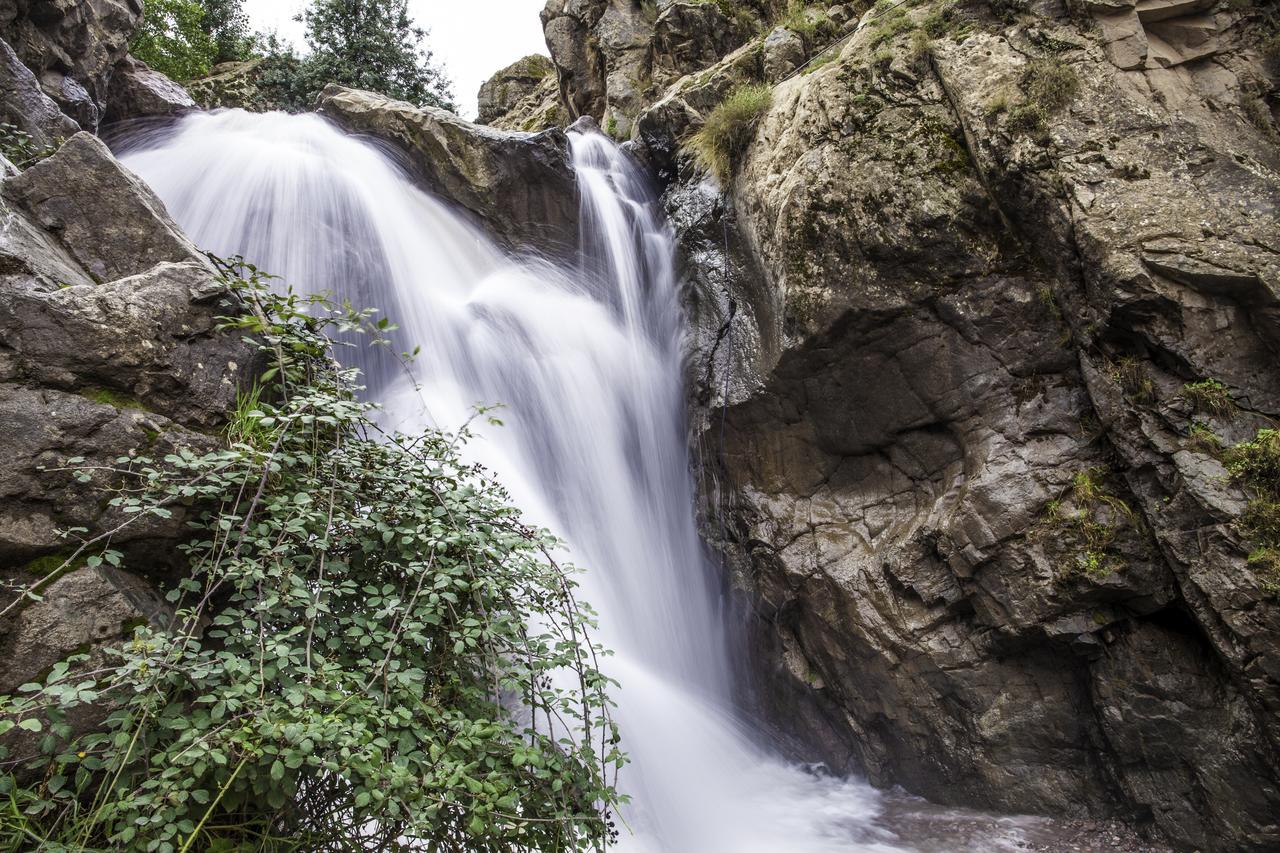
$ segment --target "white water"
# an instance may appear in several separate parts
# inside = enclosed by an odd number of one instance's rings
[[[356,358],[399,429],[429,424],[455,430],[477,403],[503,402],[505,428],[485,429],[470,449],[502,479],[529,517],[567,538],[575,563],[587,568],[583,593],[600,614],[599,639],[617,652],[606,668],[621,683],[616,714],[632,763],[623,770],[622,787],[634,799],[617,849],[674,853],[792,853],[901,850],[893,834],[875,824],[885,798],[863,783],[819,777],[782,763],[754,743],[731,709],[729,649],[715,578],[694,527],[692,489],[685,453],[679,356],[681,328],[669,233],[653,216],[642,178],[616,147],[602,136],[573,136],[573,157],[582,187],[583,262],[573,271],[530,259],[510,260],[442,203],[416,190],[376,148],[342,134],[315,116],[253,115],[237,111],[185,117],[176,131],[129,150],[122,159],[155,189],[196,243],[222,256],[242,255],[301,289],[329,292],[358,306],[375,306],[403,328],[402,340],[423,346],[414,368],[420,395],[394,366],[364,352]]]

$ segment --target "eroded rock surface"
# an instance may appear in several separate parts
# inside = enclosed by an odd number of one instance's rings
[[[643,99],[630,134],[665,188],[686,274],[695,443],[704,473],[706,527],[758,615],[754,653],[765,672],[757,697],[804,744],[797,752],[945,802],[1050,814],[1118,816],[1187,850],[1271,850],[1280,845],[1280,608],[1267,567],[1247,560],[1255,545],[1239,523],[1248,498],[1203,437],[1228,445],[1249,439],[1280,414],[1275,353],[1280,264],[1280,154],[1274,117],[1277,66],[1265,54],[1274,19],[1236,6],[1151,2],[1068,9],[1044,2],[1022,17],[998,18],[987,5],[918,3],[848,17],[838,8],[822,13],[836,32],[858,31],[817,62],[806,27],[768,31]],[[720,189],[695,169],[682,144],[734,86],[762,81],[778,84],[731,185]],[[1197,411],[1187,385],[1217,380],[1235,402],[1226,413]],[[597,82],[616,71],[605,49]]]

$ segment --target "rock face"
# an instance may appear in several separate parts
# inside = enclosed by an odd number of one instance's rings
[[[1280,414],[1275,352],[1280,289],[1280,152],[1274,116],[1277,65],[1265,57],[1269,18],[1247,9],[1156,1],[1067,10],[1048,2],[1003,20],[987,4],[915,5],[850,16],[847,7],[808,11],[847,40],[797,75],[824,40],[800,23],[764,32],[737,49],[688,54],[698,70],[628,101],[611,82],[637,60],[605,38],[605,15],[637,10],[625,4],[548,4],[548,38],[569,106],[604,117],[626,102],[634,142],[663,186],[685,269],[695,449],[715,490],[703,495],[706,530],[755,612],[756,698],[801,743],[796,753],[946,802],[1023,812],[1120,817],[1187,850],[1273,850],[1280,844],[1280,605],[1266,564],[1247,560],[1255,544],[1239,522],[1248,498],[1212,448],[1248,440]],[[720,189],[696,172],[681,144],[734,86],[762,80],[778,84],[731,185]],[[1235,403],[1210,413],[1196,404],[1191,384],[1216,380]]]
[[[45,93],[86,130],[96,130],[107,96],[112,72],[126,55],[129,40],[142,18],[143,0],[95,0],[88,2],[73,0],[0,0],[0,35],[35,75]]]
[[[139,118],[161,116],[174,116],[199,108],[190,94],[180,85],[131,56],[126,56],[114,73],[104,116],[104,121],[111,122]]]
[[[410,165],[425,187],[440,196],[457,203],[509,248],[539,250],[570,257],[578,249],[576,181],[569,159],[567,138],[563,130],[553,129],[536,134],[501,131],[467,122],[444,110],[412,105],[370,93],[329,85],[319,97],[319,111],[353,132],[368,134],[397,146],[407,155]]]
[[[543,81],[554,74],[554,67],[548,58],[539,54],[534,54],[523,58],[497,72],[481,86],[478,95],[478,110],[477,123],[490,124],[507,114],[521,102],[540,88]]]
[[[154,195],[120,165],[96,138],[80,133],[55,154],[0,185],[0,211],[7,225],[0,242],[0,434],[4,435],[0,464],[0,645],[0,693],[33,679],[58,659],[126,637],[138,621],[164,615],[150,583],[135,574],[88,566],[74,554],[80,542],[111,532],[111,546],[123,552],[130,570],[156,579],[181,568],[175,544],[186,536],[180,507],[169,520],[127,515],[107,504],[118,482],[111,469],[135,453],[157,458],[184,448],[199,452],[217,447],[221,425],[257,366],[257,355],[233,333],[219,332],[219,318],[238,312],[239,304],[196,249],[179,232]],[[35,584],[40,601],[16,598],[16,590]],[[74,475],[76,468],[92,469],[86,481]]]
[[[558,74],[562,100],[571,119],[586,115],[597,118],[606,130],[616,137],[630,137],[634,120],[667,86],[690,72],[704,68],[747,40],[752,30],[777,12],[768,1],[725,3],[660,0],[655,4],[626,0],[549,0],[541,15],[546,42]],[[723,10],[737,6],[737,14],[731,17]]]
[[[42,91],[35,76],[20,60],[7,43],[0,41],[0,119],[30,137],[30,145],[37,150],[48,148],[75,134],[80,128],[72,119],[62,113],[57,104]]]

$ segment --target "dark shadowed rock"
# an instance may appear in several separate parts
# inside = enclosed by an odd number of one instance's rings
[[[142,19],[143,0],[0,0],[0,35],[35,74],[43,90],[86,130],[95,130],[100,120],[112,72],[127,53],[129,40]]]
[[[508,247],[569,255],[577,251],[578,235],[576,179],[570,164],[567,136],[557,128],[535,134],[501,131],[467,122],[442,109],[419,107],[371,93],[329,85],[320,96],[318,110],[353,132],[366,134],[391,143],[407,154],[412,168],[428,190],[463,207]]]
[[[55,145],[79,131],[78,125],[60,111],[57,104],[42,91],[35,76],[19,59],[7,43],[0,41],[0,121],[12,125],[30,136],[34,147],[39,148]]]

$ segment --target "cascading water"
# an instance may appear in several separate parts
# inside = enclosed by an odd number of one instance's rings
[[[507,258],[442,203],[417,190],[375,147],[345,135],[318,117],[234,112],[190,115],[162,136],[132,140],[122,159],[160,194],[174,217],[199,245],[224,256],[240,255],[298,287],[380,309],[400,324],[404,341],[422,346],[411,377],[369,351],[354,356],[396,428],[457,428],[478,403],[504,403],[505,428],[482,427],[470,451],[497,474],[530,518],[564,536],[577,563],[587,568],[583,592],[599,613],[600,639],[617,653],[605,667],[620,683],[617,717],[632,764],[623,771],[622,788],[633,797],[619,849],[679,853],[760,853],[909,849],[877,819],[886,798],[862,783],[821,777],[784,764],[756,745],[732,712],[728,638],[714,577],[694,527],[692,485],[686,461],[679,357],[681,328],[669,232],[655,217],[643,178],[613,143],[598,135],[573,135],[573,156],[582,189],[583,263],[571,271],[537,260]]]

